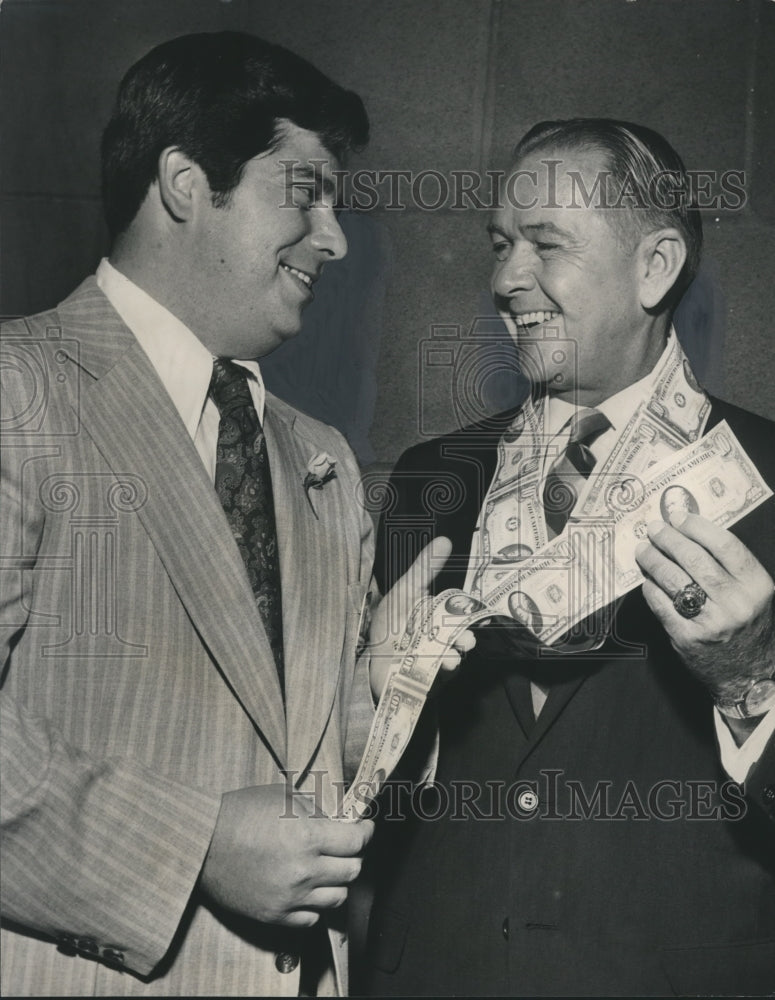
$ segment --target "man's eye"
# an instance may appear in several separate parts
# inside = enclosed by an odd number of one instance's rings
[[[296,202],[299,207],[306,208],[314,206],[317,199],[317,191],[314,185],[306,186],[296,185],[294,189],[296,196]]]
[[[536,249],[539,253],[548,253],[556,249],[557,249],[558,244],[544,242],[540,242],[536,241],[534,245]]]
[[[511,243],[507,241],[497,241],[492,244],[492,249],[498,261],[504,261],[508,258],[511,248]]]

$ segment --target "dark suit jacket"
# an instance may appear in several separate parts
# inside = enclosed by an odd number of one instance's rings
[[[395,785],[382,799],[377,894],[370,927],[365,988],[377,995],[661,995],[703,993],[769,993],[775,990],[775,739],[741,789],[727,779],[718,759],[711,700],[682,664],[638,589],[625,597],[613,633],[598,652],[540,662],[554,683],[538,722],[533,721],[528,677],[538,665],[510,650],[502,629],[481,629],[476,649],[437,700],[442,740],[436,790],[401,798]],[[428,538],[441,533],[453,540],[453,559],[437,581],[437,589],[463,585],[471,535],[496,463],[496,442],[513,413],[410,449],[396,466],[377,553],[383,587],[398,576]],[[774,424],[714,399],[710,426],[725,418],[767,481],[775,486]],[[772,497],[732,529],[773,573],[775,562]],[[422,750],[422,725],[410,750]],[[393,822],[398,813],[415,817]]]

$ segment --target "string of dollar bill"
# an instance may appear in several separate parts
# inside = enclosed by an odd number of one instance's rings
[[[605,488],[596,492],[593,506],[581,504],[581,512],[573,514],[564,532],[514,568],[501,567],[488,578],[494,585],[481,598],[456,589],[423,598],[413,609],[397,652],[401,656],[381,695],[358,772],[343,801],[340,815],[354,820],[364,815],[386,780],[390,777],[408,745],[444,657],[462,632],[486,619],[517,621],[531,641],[546,647],[557,645],[578,625],[640,585],[644,580],[635,558],[636,547],[646,536],[648,522],[668,518],[676,507],[699,514],[722,527],[730,527],[773,494],[725,421],[696,441],[649,467],[647,479],[632,473],[609,479]]]

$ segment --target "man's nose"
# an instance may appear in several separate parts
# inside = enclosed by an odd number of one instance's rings
[[[342,258],[346,255],[348,247],[346,238],[333,208],[320,208],[313,210],[314,222],[311,238],[311,242],[314,248],[332,260],[337,260]]]
[[[492,290],[497,296],[508,299],[523,291],[532,289],[535,284],[534,266],[535,256],[532,246],[526,242],[519,241],[514,244],[506,260],[497,262],[492,277]]]

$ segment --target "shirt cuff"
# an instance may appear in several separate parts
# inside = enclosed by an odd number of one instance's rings
[[[744,783],[753,765],[757,763],[767,743],[775,731],[775,708],[771,709],[763,718],[741,746],[737,745],[730,729],[718,709],[714,707],[714,719],[722,766],[732,780],[740,784]]]

